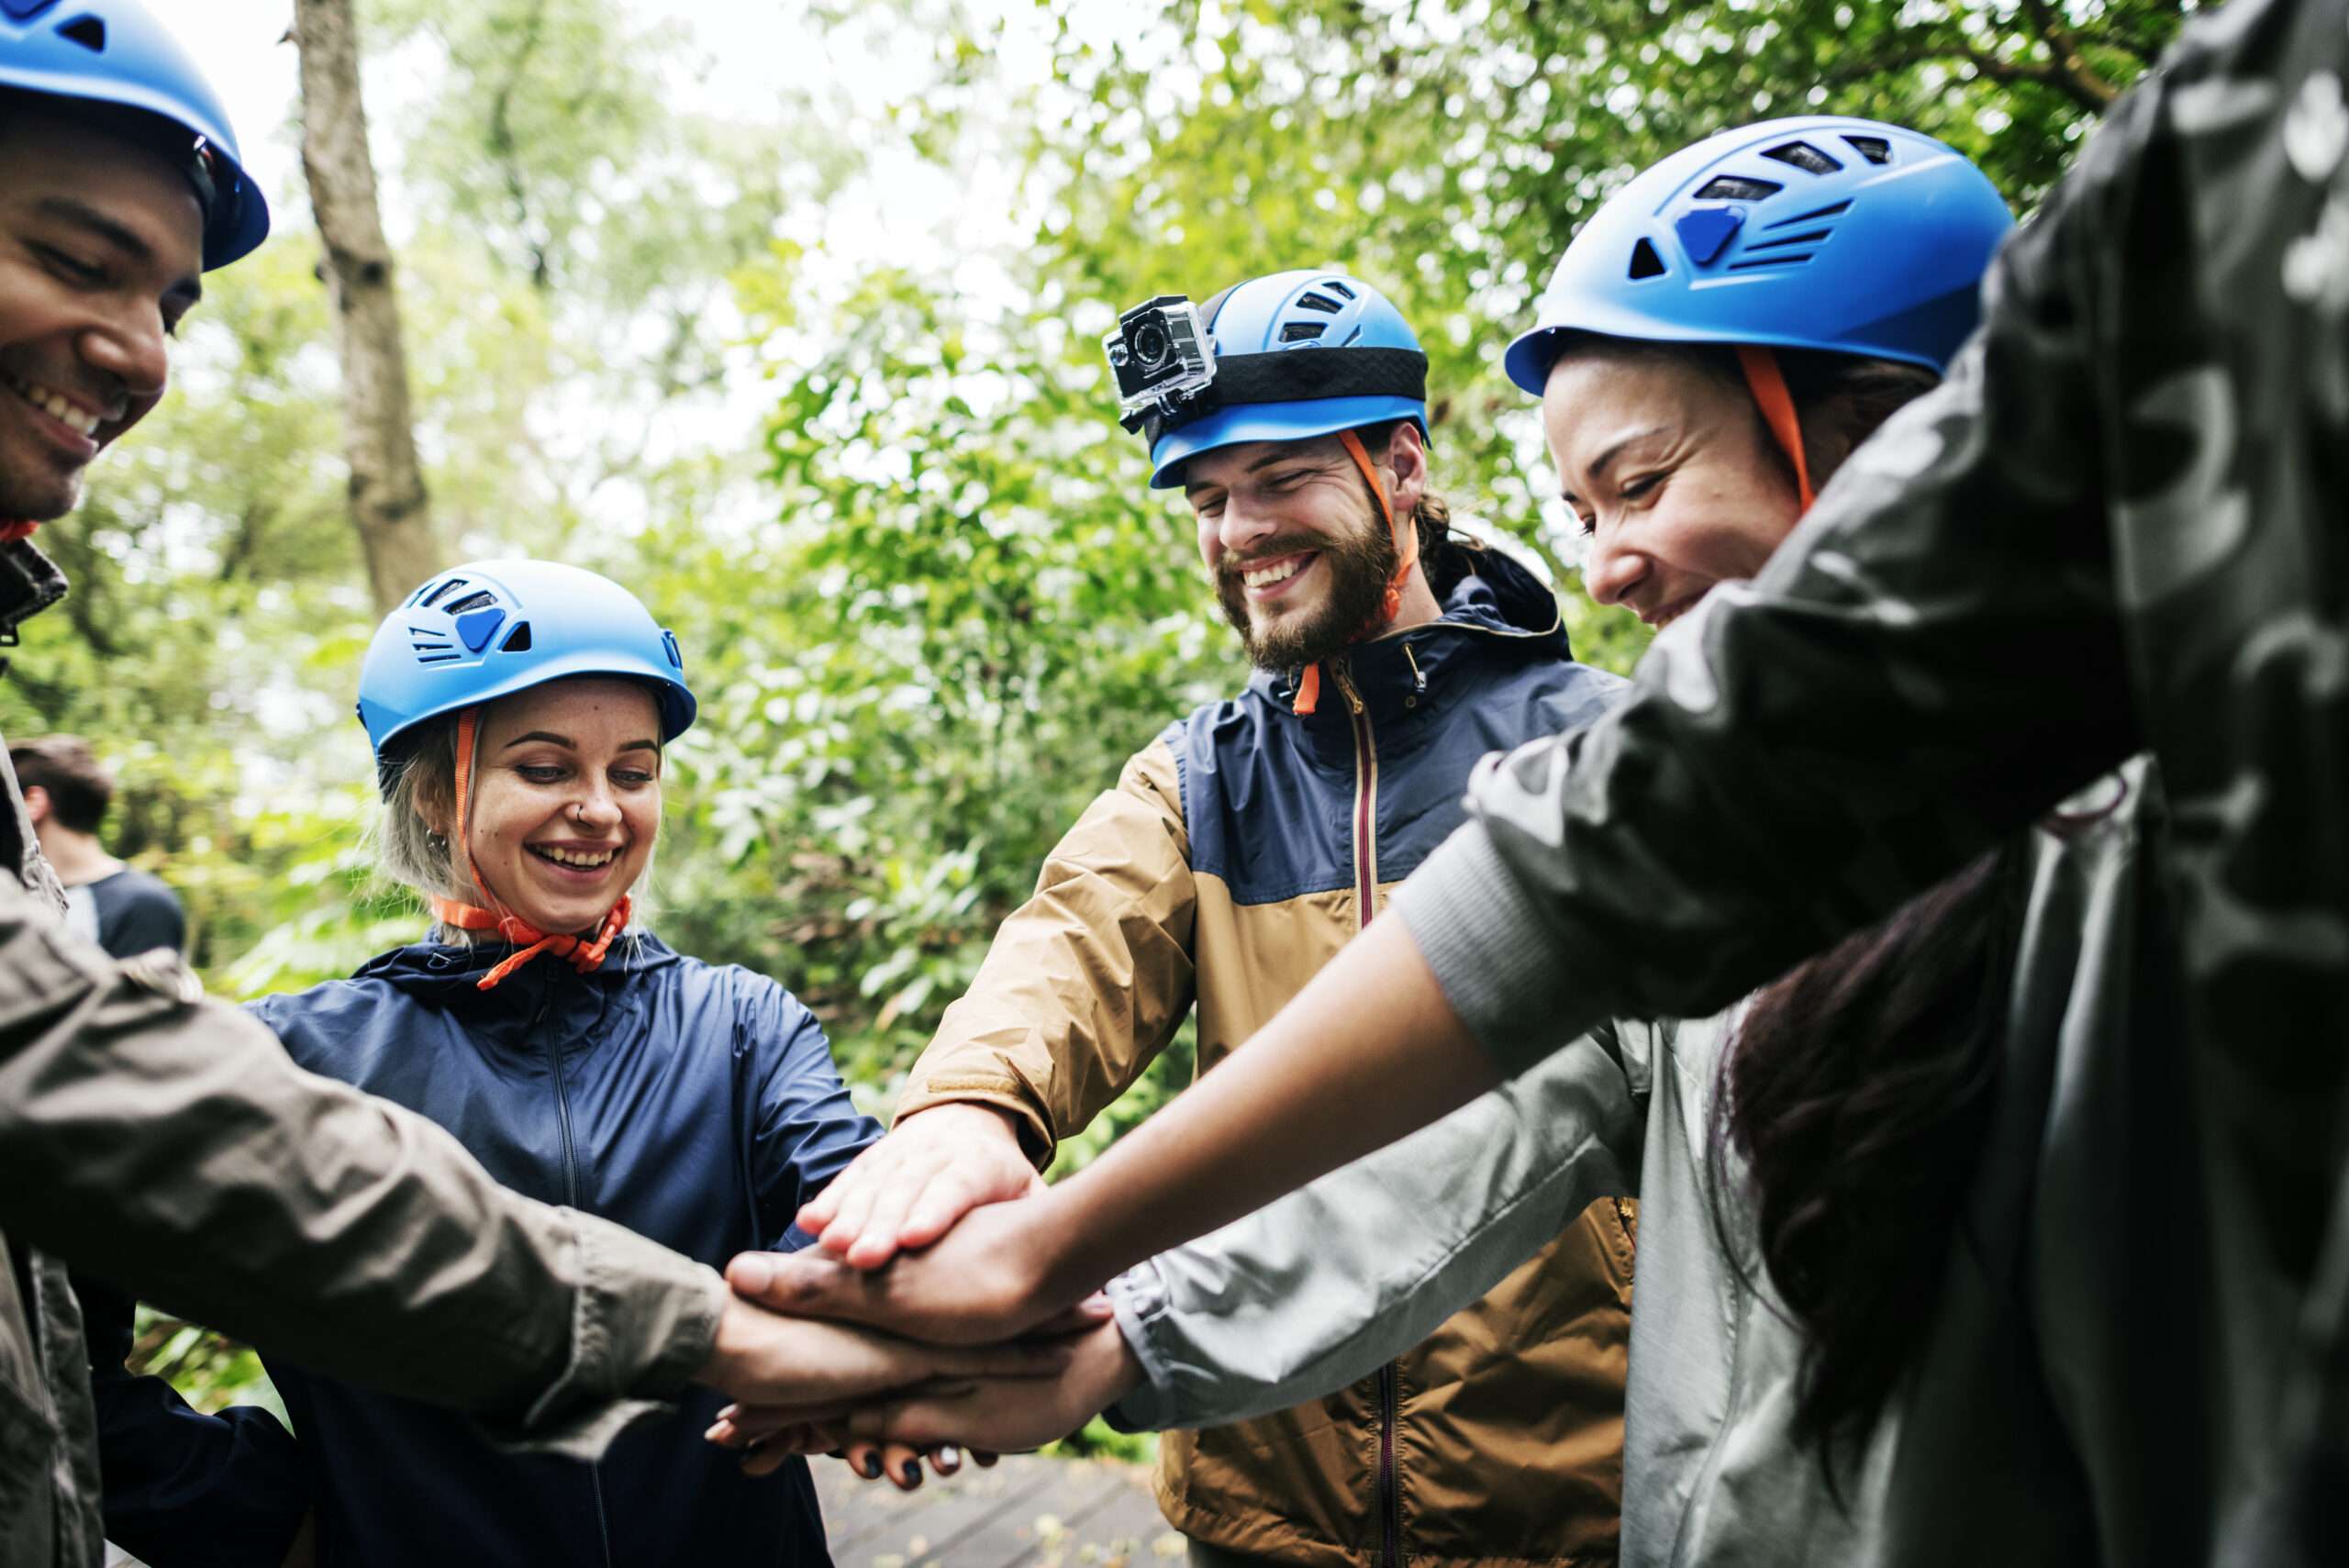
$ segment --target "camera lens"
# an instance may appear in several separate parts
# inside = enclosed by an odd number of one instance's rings
[[[1166,361],[1171,351],[1170,339],[1163,325],[1153,321],[1143,323],[1136,328],[1133,337],[1133,349],[1135,356],[1145,370],[1155,370]]]

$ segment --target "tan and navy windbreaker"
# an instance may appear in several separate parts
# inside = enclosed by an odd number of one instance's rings
[[[1597,717],[1623,683],[1573,661],[1552,594],[1504,556],[1464,551],[1436,583],[1442,618],[1354,648],[1331,664],[1318,713],[1293,714],[1285,680],[1260,673],[1239,697],[1200,708],[1136,755],[1054,850],[1031,900],[1004,924],[970,993],[950,1008],[900,1102],[900,1117],[946,1101],[982,1101],[1011,1111],[1039,1163],[1135,1081],[1197,1004],[1201,1071],[1240,1047],[1384,906],[1386,894],[1463,821],[1463,791],[1478,758]],[[1163,1439],[1158,1496],[1169,1519],[1184,1533],[1222,1548],[1298,1564],[1518,1566],[1615,1561],[1634,1223],[1629,1204],[1606,1200],[1576,1218],[1551,1245],[1418,1348],[1343,1393],[1266,1418]]]

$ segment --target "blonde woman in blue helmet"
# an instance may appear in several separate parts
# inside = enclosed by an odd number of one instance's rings
[[[560,562],[493,560],[453,568],[421,585],[379,628],[360,673],[359,716],[373,748],[384,803],[378,841],[381,870],[427,900],[434,923],[424,939],[373,958],[351,977],[250,1005],[299,1065],[418,1111],[447,1129],[508,1188],[603,1218],[713,1266],[747,1246],[791,1246],[793,1214],[880,1133],[851,1103],[818,1022],[787,989],[763,975],[682,955],[638,923],[635,899],[661,832],[665,751],[697,713],[678,642],[625,587]],[[755,1481],[700,1440],[722,1399],[695,1393],[619,1435],[596,1462],[502,1450],[458,1415],[314,1372],[262,1340],[258,1346],[292,1418],[293,1437],[260,1410],[148,1412],[140,1432],[150,1453],[176,1440],[187,1462],[139,1494],[110,1490],[109,1517],[137,1518],[136,1546],[159,1568],[205,1561],[309,1517],[320,1563],[697,1564],[726,1558],[819,1567],[829,1561],[812,1482],[803,1463]],[[810,1376],[919,1378],[952,1367],[902,1341],[807,1338],[797,1347]]]

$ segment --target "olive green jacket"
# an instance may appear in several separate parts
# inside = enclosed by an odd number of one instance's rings
[[[168,951],[117,962],[66,934],[61,891],[39,853],[13,771],[0,753],[0,1568],[91,1568],[102,1560],[97,1456],[81,1312],[67,1284],[67,1264],[323,1371],[473,1411],[510,1440],[591,1456],[651,1401],[677,1390],[708,1357],[726,1289],[714,1272],[602,1220],[525,1200],[496,1186],[447,1132],[419,1116],[295,1068],[273,1036],[238,1009],[205,1001],[192,974]],[[62,577],[28,542],[0,546],[0,636],[65,592]]]

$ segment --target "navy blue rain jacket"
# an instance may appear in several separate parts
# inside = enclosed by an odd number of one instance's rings
[[[374,959],[352,978],[252,1005],[301,1065],[412,1107],[448,1127],[501,1183],[530,1196],[606,1217],[716,1267],[741,1250],[804,1245],[792,1216],[882,1131],[852,1106],[816,1018],[780,984],[739,967],[707,965],[647,935],[618,943],[603,967],[588,975],[543,955],[485,993],[473,984],[508,949],[416,945]],[[764,1481],[742,1478],[734,1457],[701,1439],[724,1396],[695,1388],[674,1416],[632,1426],[596,1464],[494,1450],[459,1415],[308,1373],[260,1348],[300,1440],[255,1440],[251,1411],[200,1418],[150,1388],[117,1391],[148,1414],[107,1419],[118,1441],[128,1425],[206,1458],[144,1496],[107,1491],[108,1533],[161,1567],[242,1560],[215,1549],[250,1536],[251,1514],[295,1496],[318,1509],[321,1562],[336,1567],[495,1562],[501,1565],[829,1564],[818,1507],[804,1461]]]

